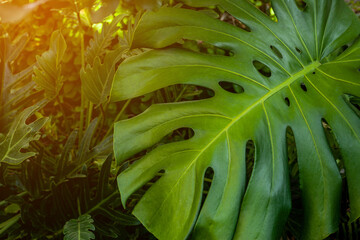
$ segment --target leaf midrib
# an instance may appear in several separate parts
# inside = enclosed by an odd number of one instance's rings
[[[174,187],[170,190],[165,198],[154,215],[150,218],[153,219],[156,215],[160,213],[160,210],[173,191],[180,181],[188,171],[190,168],[197,160],[202,154],[204,152],[225,132],[226,133],[231,126],[257,106],[262,103],[285,87],[290,86],[291,82],[292,83],[302,76],[304,76],[315,69],[321,65],[321,62],[315,61],[310,64],[297,73],[293,74],[286,80],[282,83],[272,89],[262,97],[238,115],[215,136],[205,147],[200,150],[197,156],[193,159],[189,165],[183,172],[174,185]]]
[[[300,71],[292,75],[286,80],[284,82],[273,88],[261,98],[238,115],[225,127],[223,131],[227,130],[235,123],[254,108],[261,103],[266,101],[269,98],[280,91],[282,89],[287,86],[288,86],[302,76],[304,76],[308,73],[312,71],[321,65],[318,61],[315,61]]]
[[[270,27],[269,27],[264,23],[258,19],[258,18],[251,14],[247,11],[241,7],[237,4],[231,1],[226,0],[226,2],[230,4],[244,12],[249,16],[255,21],[258,22],[270,32],[274,37],[280,41],[283,46],[287,49],[298,62],[302,67],[304,67],[303,63],[298,58],[293,51],[291,51],[288,45],[284,43],[284,41],[276,34],[272,31]],[[291,17],[293,16],[289,13],[289,14]],[[294,24],[296,28],[296,26],[294,22],[292,23]],[[263,15],[264,13],[260,11]],[[297,29],[295,30],[299,33]],[[283,4],[285,4],[284,1]],[[301,36],[300,37],[301,39]]]

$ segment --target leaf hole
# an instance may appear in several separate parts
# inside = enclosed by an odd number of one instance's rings
[[[340,147],[337,140],[335,135],[330,125],[325,118],[322,118],[321,121],[322,126],[329,146],[331,150],[333,156],[339,169],[339,171],[343,179],[345,176],[345,165],[344,165],[340,150]]]
[[[360,118],[360,97],[348,94],[344,94],[343,97],[343,98],[349,107],[353,110],[356,115]]]
[[[257,8],[265,14],[272,20],[275,22],[278,20],[275,14],[274,10],[272,6],[272,2],[268,0],[252,0],[248,2],[252,3],[252,4]]]
[[[284,100],[287,106],[290,106],[290,101],[288,97],[284,97],[286,98]]]
[[[223,89],[228,92],[232,93],[239,94],[244,92],[244,88],[241,86],[237,84],[230,82],[224,81],[220,81],[219,84],[221,87]]]
[[[271,71],[269,67],[262,63],[256,60],[254,60],[253,63],[254,66],[260,74],[264,76],[269,78],[271,75]]]
[[[126,202],[126,208],[132,211],[137,204],[141,199],[149,188],[153,185],[165,174],[165,170],[163,169],[162,169],[158,171],[155,176],[140,188],[130,195]]]
[[[251,28],[247,25],[227,12],[226,11],[220,16],[220,20],[224,22],[228,23],[232,25],[240,28],[248,32],[251,32]]]
[[[184,102],[189,101],[199,100],[211,98],[211,97],[215,96],[215,92],[211,89],[206,87],[189,84],[178,84],[172,85],[167,87],[145,95],[145,96],[138,100],[131,100],[135,103],[139,101],[142,101],[138,104],[131,104],[130,107],[137,108],[141,107],[141,109],[135,109],[132,111],[136,111],[136,115],[139,114],[149,107],[151,104],[158,103]]]
[[[281,53],[277,48],[272,45],[270,47],[271,49],[278,58],[282,59],[283,57]]]
[[[181,47],[192,51],[211,55],[231,56],[235,55],[234,54],[230,49],[224,47],[220,47],[210,43],[200,40],[193,40],[183,39],[183,44],[182,42]],[[179,44],[175,44],[174,47],[179,47]]]
[[[295,50],[300,54],[303,52],[298,48],[296,46]]]
[[[306,9],[307,5],[307,3],[303,0],[295,0],[295,2],[299,10],[304,11]]]
[[[307,92],[307,88],[305,84],[303,83],[300,84],[301,89],[305,92]]]
[[[348,49],[349,46],[348,45],[344,45],[341,47],[340,48],[338,51],[339,51],[337,54],[337,56],[341,55],[346,49]]]
[[[249,182],[253,171],[255,158],[255,145],[253,141],[254,140],[248,140],[246,144],[246,186],[247,186]]]
[[[289,125],[285,130],[286,138],[287,153],[288,161],[288,165],[290,180],[290,190],[291,194],[292,206],[287,222],[286,222],[284,235],[291,236],[295,236],[296,240],[300,237],[301,233],[301,228],[304,216],[303,206],[302,201],[300,183],[300,176],[297,152],[296,142],[294,134],[292,129]]]
[[[360,111],[360,97],[355,96],[351,96],[350,101],[350,103]]]
[[[201,210],[205,202],[209,192],[214,176],[214,170],[210,167],[208,167],[205,172],[204,174],[203,187],[202,198],[200,208]]]
[[[179,128],[175,130],[171,133],[167,135],[157,144],[152,148],[156,148],[159,145],[165,144],[182,141],[187,140],[193,137],[195,134],[194,130],[192,128],[188,128],[184,127],[185,128]]]

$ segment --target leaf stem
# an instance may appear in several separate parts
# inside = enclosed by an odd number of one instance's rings
[[[84,38],[84,33],[81,21],[80,12],[80,10],[78,6],[78,1],[75,1],[76,12],[77,18],[79,25],[80,40],[81,50],[81,68],[84,69],[85,67],[85,58],[84,51],[85,53]],[[81,84],[81,103],[80,118],[79,135],[79,139],[82,139],[83,134],[84,120],[84,114],[86,103],[86,99],[83,92],[83,87]]]

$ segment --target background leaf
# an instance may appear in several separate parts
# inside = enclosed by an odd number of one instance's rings
[[[58,95],[63,83],[63,78],[61,75],[61,66],[60,64],[64,56],[67,46],[64,38],[59,30],[52,32],[50,43],[50,48],[47,52],[43,53],[41,57],[37,57],[37,64],[39,65],[34,68],[33,82],[34,80],[40,87],[44,89],[46,94],[48,98],[52,98]]]
[[[47,118],[38,119],[27,125],[25,121],[40,107],[35,105],[26,109],[17,116],[14,120],[4,140],[0,144],[0,163],[3,162],[14,165],[19,164],[23,161],[35,155],[35,152],[21,152],[21,150],[27,147],[30,141],[38,140],[40,136],[38,131],[42,128],[48,119]]]
[[[119,30],[118,25],[117,27],[118,23],[126,16],[124,14],[116,16],[110,23],[104,23],[101,32],[95,32],[94,34],[94,38],[90,40],[89,46],[86,51],[85,54],[87,64],[88,63],[92,66],[97,58],[103,59],[102,58],[102,57],[105,53],[106,48],[108,48],[111,42],[114,38],[115,33]]]
[[[95,231],[95,227],[93,224],[93,220],[90,215],[81,215],[78,219],[74,219],[70,220],[65,224],[64,229],[64,240],[84,240],[95,239],[95,235],[90,231]]]
[[[80,75],[82,82],[84,93],[87,98],[94,104],[99,104],[103,103],[107,101],[110,94],[111,89],[115,72],[115,66],[120,60],[123,56],[123,54],[127,51],[128,47],[122,47],[107,53],[104,59],[104,63],[101,63],[101,59],[96,56],[92,67],[89,63],[85,69],[85,70],[81,69]]]

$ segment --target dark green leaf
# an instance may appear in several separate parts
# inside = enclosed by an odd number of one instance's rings
[[[154,105],[137,117],[119,122],[115,125],[114,140],[115,159],[120,163],[137,153],[156,144],[166,135],[179,128],[192,128],[195,136],[188,140],[160,145],[132,165],[117,177],[123,205],[133,193],[149,181],[161,170],[165,171],[164,175],[146,192],[132,212],[158,239],[184,239],[191,233],[192,239],[279,239],[291,207],[291,201],[287,160],[286,129],[289,125],[293,131],[297,149],[304,214],[302,239],[323,239],[338,228],[341,191],[341,177],[322,127],[322,118],[327,121],[337,139],[344,161],[350,198],[351,220],[360,217],[360,119],[343,99],[344,94],[360,95],[360,39],[360,22],[342,0],[307,0],[305,9],[299,8],[295,1],[272,0],[278,22],[273,21],[246,0],[184,1],[197,6],[217,4],[249,27],[249,32],[192,10],[176,8],[163,8],[158,11],[145,14],[139,23],[132,47],[167,48],[147,52],[124,62],[116,73],[112,93],[112,100],[117,101],[135,97],[175,84],[192,84],[212,89],[216,96],[198,101]],[[233,53],[228,56],[201,53],[170,47],[184,39],[204,42]],[[255,147],[255,161],[250,181],[246,185],[246,142],[253,140]],[[214,179],[204,204],[200,210],[205,171],[209,168],[214,169]],[[239,85],[244,92],[230,92],[219,84],[223,81]],[[330,57],[331,53],[355,40],[353,44],[339,56]]]

